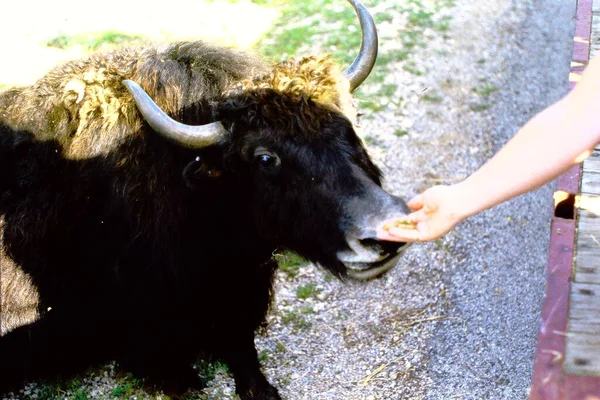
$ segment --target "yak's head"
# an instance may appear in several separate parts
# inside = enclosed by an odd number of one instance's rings
[[[338,276],[348,275],[358,279],[367,279],[378,275],[393,267],[406,244],[377,241],[376,229],[384,220],[405,215],[408,209],[405,202],[381,189],[381,173],[371,160],[356,133],[358,122],[356,109],[353,105],[351,93],[367,77],[375,62],[377,51],[377,36],[373,20],[364,6],[355,0],[350,0],[359,15],[363,36],[360,53],[352,65],[342,73],[328,57],[311,57],[298,61],[287,61],[276,65],[269,74],[239,83],[225,92],[215,111],[219,121],[200,126],[184,125],[168,117],[136,83],[125,81],[146,121],[157,133],[182,146],[192,148],[215,146],[222,150],[224,167],[248,184],[257,233],[270,245],[290,249],[328,269]]]

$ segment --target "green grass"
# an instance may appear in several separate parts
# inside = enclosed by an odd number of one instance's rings
[[[82,34],[70,36],[68,35],[60,35],[48,41],[46,46],[62,49],[67,49],[76,46],[81,46],[90,51],[95,51],[107,46],[111,46],[111,47],[120,45],[142,43],[144,37],[136,35],[130,35],[114,31],[107,31],[108,32]]]
[[[425,74],[424,70],[419,68],[415,63],[411,61],[404,64],[402,68],[406,71],[416,76],[421,76]]]
[[[421,47],[425,45],[425,43],[422,38],[422,33],[418,30],[409,30],[400,33],[399,37],[403,44],[405,48],[412,49],[416,47]]]
[[[274,61],[278,61],[292,57],[297,58],[316,53],[328,53],[343,66],[348,66],[354,59],[360,46],[359,24],[353,8],[341,0],[306,0],[294,2],[279,0],[255,0],[256,4],[280,8],[280,17],[272,28],[256,45],[257,50]],[[367,81],[355,93],[356,98],[360,100],[360,106],[375,112],[390,108],[397,110],[399,106],[395,99],[384,96],[379,88],[369,90],[364,88],[370,85],[384,85],[385,79],[399,63],[406,64],[402,69],[418,77],[426,72],[416,67],[412,58],[419,48],[426,45],[424,29],[431,29],[441,32],[447,31],[450,26],[450,19],[446,16],[437,16],[441,11],[455,4],[450,0],[406,0],[401,2],[387,2],[385,10],[373,15],[376,24],[393,23],[394,17],[403,14],[407,16],[407,24],[396,29],[380,31],[380,43],[401,43],[400,49],[388,50],[381,50],[385,46],[380,46],[380,51],[376,64]],[[380,0],[366,1],[366,6],[372,10],[383,2]],[[394,84],[385,84],[393,87],[392,92],[396,92],[399,88]],[[354,26],[354,30],[347,29]]]
[[[223,371],[226,374],[230,374],[229,367],[224,363],[220,361],[216,361],[210,362],[203,360],[197,364],[199,373],[205,380],[209,381],[214,379],[219,371]]]
[[[380,89],[379,94],[383,96],[389,97],[393,97],[396,96],[396,91],[397,93],[398,88],[396,84],[383,84]]]
[[[260,363],[262,363],[269,359],[270,354],[269,353],[267,350],[263,350],[257,355],[259,356],[257,358]]]
[[[38,399],[50,400],[59,399],[61,398],[61,391],[59,387],[55,385],[47,384],[43,384],[37,388]],[[32,397],[24,397],[27,399],[32,399]]]
[[[481,96],[486,97],[490,96],[490,95],[498,90],[499,89],[495,86],[491,84],[487,83],[483,83],[483,84],[473,87],[472,90],[475,93]]]
[[[487,104],[476,104],[470,106],[470,109],[475,112],[480,112],[488,110],[491,106]]]
[[[54,400],[64,399],[73,400],[89,400],[89,389],[80,378],[76,378],[68,380],[62,381],[56,384],[41,384],[32,391],[38,395],[35,397],[28,395],[23,396],[23,399],[31,400],[35,399]]]
[[[314,314],[315,313],[314,308],[312,304],[308,304],[308,305],[301,307],[300,312],[301,314],[306,315]]]
[[[385,147],[385,143],[383,141],[376,138],[370,135],[365,135],[364,137],[363,135],[363,140],[366,145],[370,147]]]
[[[450,24],[451,18],[448,16],[444,16],[441,20],[435,23],[433,27],[436,31],[441,32],[448,32],[450,29]]]
[[[292,376],[286,376],[282,378],[280,378],[280,384],[282,387],[286,387],[290,385],[293,381],[294,380],[290,377]]]
[[[276,346],[276,350],[281,353],[286,351],[286,348],[284,344],[280,342],[277,342]]]
[[[425,94],[427,95],[422,96],[422,100],[428,103],[441,103],[443,99],[442,97],[433,95]]]
[[[338,62],[349,64],[353,60],[357,50],[360,46],[360,35],[352,34],[340,34],[340,28],[351,25],[359,25],[352,7],[338,7],[340,4],[339,0],[306,0],[295,2],[288,2],[276,1],[272,3],[280,9],[281,14],[271,31],[264,36],[256,46],[261,52],[275,61],[279,61],[287,58],[308,55],[306,51],[302,55],[300,50],[307,49],[317,43],[322,52],[330,53]]]
[[[128,398],[135,393],[140,386],[140,382],[131,377],[118,384],[111,392],[111,396],[120,399],[124,399]]]
[[[306,283],[308,284],[301,285],[297,288],[296,293],[297,298],[302,299],[307,299],[316,296],[319,292],[319,291],[315,285],[311,283]]]
[[[40,384],[31,391],[38,396],[26,395],[20,398],[28,400],[86,400],[91,399],[90,394],[90,390],[93,386],[93,381],[89,378],[95,376],[95,372],[93,376],[88,374],[71,379],[60,380],[56,383]],[[131,399],[134,395],[139,394],[143,390],[141,381],[128,374],[117,374],[122,375],[117,378],[119,383],[109,392],[107,399]],[[163,396],[163,400],[169,400]]]
[[[301,266],[306,265],[307,261],[295,253],[291,252],[284,252],[284,253],[274,255],[275,259],[278,263],[279,269],[292,278],[296,277]]]
[[[298,330],[304,331],[309,329],[312,325],[303,315],[303,313],[294,310],[292,311],[287,311],[282,315],[281,320],[284,325],[289,325]]]
[[[408,21],[410,25],[422,27],[427,27],[431,26],[432,22],[433,12],[424,11],[423,9],[417,9],[409,13]]]
[[[362,109],[371,111],[372,113],[376,113],[382,111],[386,109],[389,103],[381,101],[376,101],[370,100],[367,98],[361,98],[360,101],[360,108]],[[372,114],[367,114],[363,117],[366,118],[372,118]]]
[[[75,400],[88,400],[89,398],[89,394],[87,389],[80,389],[73,394],[72,399]]]

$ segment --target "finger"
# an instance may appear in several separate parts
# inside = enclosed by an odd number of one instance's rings
[[[424,204],[424,196],[423,194],[419,194],[411,199],[407,204],[410,209],[414,211],[418,210],[422,208]]]
[[[414,213],[398,218],[396,218],[385,220],[380,226],[381,229],[388,230],[392,227],[396,226],[404,225],[404,227],[408,227],[412,228],[410,225],[417,223],[417,219],[413,215]]]
[[[412,242],[417,241],[422,241],[422,233],[416,229],[410,229],[394,227],[387,231],[392,237],[399,238],[403,241],[408,241]]]
[[[406,242],[414,242],[420,240],[420,236],[419,232],[411,229],[391,228],[389,230],[379,229],[377,231],[377,235],[378,239],[387,241]]]
[[[422,209],[417,210],[406,216],[406,218],[412,222],[416,225],[421,222],[425,222],[431,220],[430,216],[426,213],[424,208],[420,208]]]
[[[395,228],[405,230],[414,230],[419,222],[428,221],[429,219],[423,210],[419,210],[412,213],[399,218],[390,219],[386,220],[380,225],[378,229],[382,229],[388,231],[392,228]]]
[[[401,238],[396,237],[390,234],[387,230],[383,229],[378,229],[376,235],[378,240],[389,241],[402,241]]]

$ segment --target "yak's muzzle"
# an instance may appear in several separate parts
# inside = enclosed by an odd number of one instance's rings
[[[351,238],[347,240],[349,249],[338,253],[338,259],[343,262],[347,269],[348,276],[354,279],[361,280],[366,280],[374,278],[381,275],[395,266],[401,254],[409,247],[408,243],[382,241],[370,238],[360,240]]]

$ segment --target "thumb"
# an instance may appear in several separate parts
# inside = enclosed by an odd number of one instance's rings
[[[424,196],[423,194],[419,194],[411,199],[407,204],[410,209],[414,211],[418,210],[422,208],[423,208],[424,202]]]

